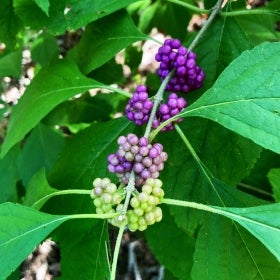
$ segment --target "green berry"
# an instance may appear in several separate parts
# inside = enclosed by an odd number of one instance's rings
[[[102,201],[106,204],[108,204],[112,203],[112,195],[108,193],[103,193],[101,196]]]
[[[110,204],[102,204],[101,208],[104,213],[109,213],[111,211],[112,207]]]
[[[160,207],[155,207],[153,210],[153,212],[156,222],[160,222],[162,219],[162,211]]]
[[[103,203],[101,199],[102,198],[96,197],[93,202],[96,207],[99,208],[100,208]]]
[[[137,208],[136,208],[133,210],[135,214],[139,217],[143,216],[144,212],[145,211],[141,208],[139,207]]]
[[[153,212],[150,212],[146,213],[144,217],[148,225],[151,225],[155,223],[155,216]]]
[[[147,225],[142,225],[144,226],[140,225],[142,226],[139,225],[138,229],[139,231],[143,231],[147,229]]]
[[[103,178],[101,184],[102,188],[106,188],[111,182],[112,181],[108,178]]]
[[[136,223],[129,223],[128,226],[129,230],[133,232],[137,230],[138,228],[138,224]]]
[[[130,201],[130,203],[131,207],[136,208],[140,206],[140,201],[138,197],[139,196],[134,196],[136,197],[132,197]]]
[[[146,193],[142,192],[140,193],[139,193],[138,197],[140,202],[143,203],[143,202],[147,202],[148,200],[148,195]]]
[[[115,184],[113,183],[109,183],[111,184],[108,184],[106,188],[106,192],[112,194],[116,192],[117,190],[117,188]]]
[[[112,204],[116,205],[120,204],[123,199],[121,195],[117,193],[113,193],[115,194],[112,194]]]
[[[96,178],[93,182],[93,186],[96,187],[102,187],[102,179],[100,178]]]
[[[150,195],[152,192],[152,186],[147,184],[146,182],[146,184],[142,186],[142,192],[147,193],[145,194]]]

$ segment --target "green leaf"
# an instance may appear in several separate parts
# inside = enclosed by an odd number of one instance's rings
[[[101,93],[93,97],[88,96],[86,94],[79,98],[72,100],[66,101],[60,104],[55,108],[44,118],[43,122],[49,125],[64,125],[84,123],[91,123],[95,121],[106,121],[110,119],[110,113],[112,113],[113,108],[106,102],[101,98],[100,99]],[[108,94],[111,96],[113,94]]]
[[[3,0],[1,1],[0,10],[0,15],[1,13],[0,22],[0,42],[5,43],[6,46],[8,51],[12,51],[17,49],[18,47],[17,43],[21,43],[22,39],[19,35],[19,33],[23,27],[22,23],[19,19],[14,13],[13,5],[13,1],[9,0]]]
[[[17,200],[17,190],[16,186],[18,179],[18,174],[17,165],[16,163],[19,152],[19,148],[20,147],[16,146],[14,148],[9,151],[3,159],[0,159],[0,203],[2,203],[8,201],[16,202]]]
[[[72,221],[72,231],[62,232],[62,235],[59,240],[61,258],[61,262],[62,280],[91,279],[95,280],[108,279],[110,278],[109,266],[107,256],[106,254],[108,249],[107,247],[108,239],[107,222],[103,221],[100,221],[86,230],[79,230],[80,221]],[[75,235],[79,237],[77,238],[71,238]],[[65,239],[65,235],[71,237]]]
[[[44,13],[48,16],[49,16],[49,7],[50,5],[49,0],[35,0],[36,3]]]
[[[31,47],[31,51],[32,59],[37,62],[40,63],[41,66],[45,66],[50,63],[52,59],[58,56],[59,52],[58,43],[56,39],[52,36],[46,33],[44,33],[37,37],[36,39],[33,43]]]
[[[187,26],[191,18],[191,13],[187,10],[176,4],[170,3],[166,1],[159,0],[157,1],[150,1],[151,3],[150,5],[141,9],[140,17],[138,26],[142,32],[148,34],[151,32],[152,28],[156,27],[160,32],[164,34],[168,34],[175,38],[183,39],[186,35],[186,30],[181,26]],[[168,19],[168,24],[166,24],[166,19]]]
[[[271,185],[272,185],[273,191],[273,195],[276,202],[280,202],[280,168],[272,168],[267,175],[268,178]]]
[[[174,223],[173,218],[169,213],[169,209],[163,205],[161,207],[163,211],[163,220],[150,227],[145,231],[145,237],[147,241],[149,246],[152,250],[160,264],[169,270],[179,279],[191,279],[191,270],[193,263],[193,256],[195,244],[195,239],[190,237]]]
[[[6,226],[2,226],[0,232],[0,248],[1,252],[5,252],[5,254],[0,254],[0,271],[1,279],[6,279],[6,277],[10,275],[12,271],[16,269],[21,263],[30,253],[34,248],[38,244],[51,232],[62,223],[70,218],[66,216],[54,216],[36,211],[36,210],[17,204],[8,203],[0,204],[0,224]]]
[[[72,188],[78,188],[87,189],[91,188],[92,182],[94,178],[107,176],[110,174],[107,170],[107,159],[108,155],[117,149],[117,139],[120,135],[130,132],[133,126],[126,118],[119,118],[103,123],[95,123],[90,126],[71,138],[66,144],[58,159],[53,167],[52,171],[49,175],[49,179],[50,183],[60,189],[65,185],[67,189]]]
[[[47,9],[46,4],[47,1],[40,0],[41,4],[44,1],[44,5],[37,6],[39,0],[35,2],[27,0],[14,0],[15,13],[24,21],[25,25],[30,26],[34,29],[41,29],[45,27],[49,33],[56,35],[61,34],[68,30],[75,30],[85,26],[89,23],[110,14],[127,6],[136,0],[125,0],[115,1],[113,0],[99,1],[83,0],[85,1],[73,0],[68,1],[64,0],[60,1],[52,0],[49,1],[49,17],[46,13]]]
[[[273,279],[275,275],[278,275],[280,271],[279,263],[276,259],[261,243],[242,227],[221,216],[215,215],[207,215],[207,218],[198,234],[196,243],[192,273],[193,280],[208,279],[214,279],[218,280],[231,279],[236,279],[237,275],[241,279],[247,280],[258,279]]]
[[[199,99],[182,113],[180,117],[197,116],[210,119],[250,139],[259,145],[276,152],[280,154],[280,139],[279,135],[280,125],[280,106],[279,104],[280,90],[279,80],[280,76],[280,59],[277,54],[280,50],[280,43],[268,43],[258,46],[250,51],[246,51],[231,63],[223,73],[219,77],[215,84]]]
[[[11,147],[20,140],[46,115],[57,105],[78,93],[83,92],[91,88],[102,87],[103,85],[96,81],[87,78],[81,74],[75,64],[66,60],[59,60],[54,62],[45,68],[43,68],[34,78],[17,105],[13,109],[8,129],[7,135],[2,147],[1,155],[4,156]]]
[[[102,65],[113,57],[114,57],[116,53],[136,41],[149,38],[144,34],[138,31],[130,17],[129,17],[125,11],[120,11],[89,24],[79,44],[70,53],[70,57],[73,57],[77,62],[82,72],[86,74]]]
[[[64,139],[58,132],[51,128],[42,124],[39,124],[33,129],[31,133],[28,137],[19,156],[18,160],[19,172],[21,178],[24,186],[28,186],[27,185],[30,179],[38,170],[44,167],[47,173],[51,169],[52,165],[56,159],[64,144]]]
[[[0,56],[0,77],[11,76],[18,78],[20,78],[21,74],[21,66],[22,54],[22,50],[18,50],[8,54],[5,56]]]
[[[257,45],[266,41],[272,42],[277,41],[279,41],[280,36],[275,27],[279,18],[279,14],[278,16],[269,14],[263,14],[261,15],[252,15],[240,16],[236,18],[236,19],[242,27],[243,29],[249,37],[254,43],[256,45]]]
[[[243,208],[229,208],[213,207],[221,210],[220,214],[233,220],[237,222],[245,228],[265,245],[276,257],[280,262],[280,245],[279,241],[280,235],[280,204],[276,203],[277,204],[264,205],[255,207]]]
[[[200,41],[195,49],[197,55],[198,63],[202,68],[206,74],[206,77],[202,88],[194,95],[189,97],[187,101],[197,100],[197,93],[203,92],[211,86],[212,86],[215,81],[220,74],[229,64],[233,60],[241,54],[244,50],[251,49],[252,45],[244,31],[233,17],[227,17],[223,18],[217,17],[209,27],[207,31]]]
[[[46,178],[45,169],[41,168],[31,179],[27,188],[26,195],[24,200],[24,204],[33,208],[39,210],[52,195],[53,194],[58,191],[57,189],[50,187]]]

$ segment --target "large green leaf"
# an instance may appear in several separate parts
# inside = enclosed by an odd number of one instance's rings
[[[47,173],[51,169],[52,165],[56,159],[64,144],[64,138],[57,132],[53,129],[49,127],[42,124],[39,124],[34,128],[26,141],[20,154],[19,153],[18,161],[19,173],[22,180],[24,186],[28,186],[27,185],[30,179],[40,168],[44,167]]]
[[[273,195],[275,199],[276,202],[280,202],[280,168],[272,168],[267,175],[268,178],[271,185],[272,185],[273,191]]]
[[[0,255],[0,279],[6,279],[7,276],[20,265],[23,260],[27,257],[34,248],[37,245],[51,232],[62,223],[70,218],[66,216],[54,216],[36,211],[36,210],[17,204],[8,203],[0,204],[0,222],[1,226],[0,235],[0,251],[2,252]]]
[[[132,129],[133,125],[125,118],[121,118],[102,123],[96,123],[85,129],[68,141],[53,168],[49,176],[50,183],[60,189],[64,186],[67,188],[76,188],[87,189],[91,188],[93,179],[97,177],[103,177],[109,175],[107,169],[107,159],[108,155],[117,149],[117,138],[121,135],[128,133]]]
[[[203,84],[203,87],[194,94],[188,96],[188,101],[189,103],[197,99],[197,95],[203,92],[207,89],[212,86],[215,81],[222,71],[227,67],[229,63],[241,54],[244,50],[251,49],[252,45],[248,39],[244,31],[233,17],[228,17],[222,18],[218,17],[212,23],[205,34],[201,39],[195,49],[197,56],[198,63],[202,68],[206,74],[206,77]]]
[[[16,202],[17,200],[17,190],[16,186],[17,182],[19,179],[18,171],[16,162],[19,153],[19,149],[18,145],[11,149],[6,155],[3,159],[0,159],[0,203],[2,203],[8,201]]]
[[[182,280],[191,278],[191,270],[193,263],[193,257],[195,244],[195,240],[189,236],[182,230],[178,228],[174,222],[173,218],[169,213],[169,209],[163,205],[161,207],[163,210],[163,220],[148,228],[145,232],[145,238],[146,238],[150,248],[151,248],[157,259],[164,267],[172,272],[178,279]]]
[[[237,224],[233,224],[230,220],[217,215],[207,215],[207,218],[198,234],[196,243],[192,273],[192,279],[196,280],[205,279],[210,280],[215,279],[219,280],[232,279],[236,279],[237,275],[239,279],[249,280],[258,279],[273,279],[275,275],[278,275],[280,271],[279,263],[273,255],[255,238],[246,230]]]
[[[256,143],[275,152],[280,153],[280,139],[279,135],[280,127],[280,107],[279,103],[280,93],[280,86],[279,82],[280,74],[280,57],[277,55],[280,50],[280,43],[267,43],[256,47],[250,51],[246,51],[231,63],[223,73],[219,77],[215,84],[198,100],[184,111],[180,117],[197,116],[210,119],[250,139]]]
[[[54,193],[58,191],[57,189],[51,187],[48,183],[48,182],[46,178],[45,169],[41,168],[38,172],[34,174],[34,175],[29,182],[26,193],[24,201],[24,204],[38,210],[45,204],[48,199],[52,197]]]
[[[70,235],[66,232],[62,232],[62,235],[59,239],[61,259],[62,280],[74,280],[78,279],[83,280],[91,279],[95,280],[108,279],[110,274],[107,252],[108,248],[108,238],[107,221],[98,221],[98,223],[94,224],[87,231],[81,231],[79,228],[79,221],[72,221],[72,230]],[[73,236],[75,233],[79,238],[73,240]],[[65,236],[71,236],[69,238],[65,238]]]
[[[3,0],[1,1],[0,10],[0,15],[1,13],[0,22],[0,42],[5,43],[6,46],[9,51],[14,50],[18,47],[17,43],[21,42],[22,38],[20,38],[19,33],[23,26],[21,21],[19,19],[14,13],[13,5],[13,1],[9,0]]]
[[[84,26],[91,22],[108,15],[127,6],[131,3],[135,2],[135,0],[125,0],[116,1],[112,0],[100,1],[83,0],[85,1],[73,0],[68,1],[64,0],[60,1],[52,0],[48,1],[50,5],[48,10],[47,1],[37,0],[38,1],[20,0],[14,0],[15,13],[23,20],[26,25],[36,29],[42,29],[44,26],[51,34],[62,34],[67,30],[75,30]],[[47,10],[49,15],[47,17]]]
[[[2,147],[2,156],[16,143],[22,139],[39,121],[57,105],[62,102],[78,93],[81,93],[91,88],[102,87],[102,85],[96,81],[87,78],[81,74],[75,64],[66,60],[59,60],[54,62],[47,67],[42,69],[35,77],[30,85],[27,89],[17,105],[13,109],[10,121],[9,122],[8,133]]]
[[[140,40],[147,39],[147,36],[138,31],[130,17],[122,10],[90,24],[87,28],[81,40],[70,56],[74,56],[74,57],[83,73],[88,73],[111,59],[118,52],[134,42]]]
[[[171,3],[167,1],[158,0],[156,1],[143,1],[143,7],[141,7],[141,13],[139,13],[139,8],[135,11],[139,16],[139,21],[138,26],[140,30],[147,34],[151,32],[152,28],[156,27],[160,32],[164,34],[168,34],[175,38],[183,39],[186,35],[186,30],[181,26],[187,26],[191,18],[191,13],[187,10],[178,5]],[[151,2],[150,5],[147,6],[147,2]],[[166,24],[166,19],[168,19],[168,24]]]
[[[279,241],[280,235],[280,204],[276,203],[277,204],[272,204],[246,208],[229,208],[213,207],[219,209],[218,213],[233,220],[237,222],[245,228],[263,243],[276,257],[280,262],[280,245]]]
[[[18,78],[20,78],[21,72],[21,66],[22,54],[22,50],[18,50],[8,54],[5,56],[0,56],[0,77],[11,76]]]
[[[35,0],[36,3],[47,16],[49,15],[49,7],[50,5],[49,0]]]

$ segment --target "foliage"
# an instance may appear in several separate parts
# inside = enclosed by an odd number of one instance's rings
[[[109,177],[116,185],[119,179],[107,170],[107,156],[117,151],[117,138],[131,132],[162,144],[169,157],[160,176],[165,194],[162,203],[163,220],[150,227],[143,233],[155,256],[166,269],[166,275],[172,279],[237,279],[276,279],[280,271],[279,259],[280,218],[280,85],[280,33],[275,27],[280,18],[280,2],[272,0],[265,6],[246,10],[245,1],[229,1],[221,8],[221,1],[203,0],[204,9],[197,7],[194,0],[93,1],[15,0],[3,0],[0,10],[0,77],[20,78],[25,72],[21,64],[23,49],[30,49],[35,76],[16,105],[12,107],[2,99],[0,105],[0,139],[5,138],[1,144],[0,175],[0,252],[0,279],[6,279],[17,268],[34,248],[48,236],[60,244],[62,279],[114,279],[120,242],[125,225],[121,222],[113,257],[107,254],[109,239],[107,218],[121,218],[123,213],[96,214],[90,195],[94,178]],[[180,95],[187,99],[188,106],[177,115],[149,133],[150,125],[137,127],[123,115],[128,100],[138,84],[146,84],[151,97],[156,92],[167,100],[167,95],[155,72],[139,73],[138,68],[142,53],[141,46],[147,41],[153,41],[159,48],[161,43],[148,35],[155,26],[159,32],[179,39],[197,55],[197,63],[206,74],[203,86],[195,91]],[[187,25],[194,14],[202,15],[204,26],[201,30],[187,31]],[[114,59],[124,49],[124,63],[131,67],[131,76],[124,77],[121,66]],[[174,131],[160,132],[162,126],[182,118],[182,123],[176,123]],[[62,49],[61,41],[71,38],[75,41],[66,49]],[[5,93],[5,82],[2,78],[1,92]],[[2,129],[8,118],[8,130]],[[131,187],[131,181],[127,187],[127,198]],[[155,97],[154,106],[158,105]]]

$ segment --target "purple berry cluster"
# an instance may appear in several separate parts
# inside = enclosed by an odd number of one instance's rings
[[[108,157],[108,170],[113,173],[115,173],[124,184],[128,184],[128,183],[132,169],[135,174],[135,186],[142,186],[148,178],[159,178],[159,173],[164,167],[164,163],[167,159],[167,153],[163,151],[163,147],[160,143],[150,144],[145,136],[139,138],[134,134],[131,133],[126,136],[120,136],[117,141],[119,146],[117,153],[111,154]]]
[[[127,118],[132,121],[137,125],[141,125],[148,122],[151,110],[152,110],[153,106],[153,102],[148,99],[149,97],[148,95],[146,86],[142,85],[138,85],[135,92],[134,92],[132,97],[130,98],[125,110]]]
[[[178,97],[176,93],[171,93],[168,97],[167,103],[164,103],[160,105],[157,113],[152,125],[153,128],[157,128],[160,124],[176,115],[181,112],[184,108],[186,108],[187,104],[186,100],[182,97]],[[173,123],[170,123],[163,128],[162,131],[169,131],[174,129],[174,121]],[[181,117],[175,121],[177,124],[178,122],[182,121]]]
[[[179,91],[184,93],[200,88],[202,85],[205,75],[203,71],[200,67],[196,65],[196,54],[188,50],[186,47],[182,46],[180,40],[176,39],[166,39],[163,46],[158,49],[158,52],[155,57],[156,62],[157,61],[161,63],[157,72],[162,80],[175,68],[175,71],[173,76],[168,83],[165,90],[172,91]]]

